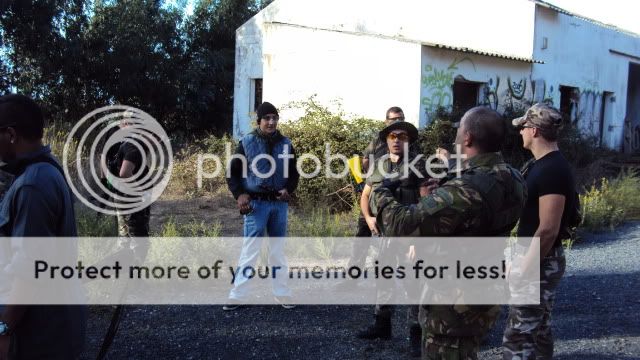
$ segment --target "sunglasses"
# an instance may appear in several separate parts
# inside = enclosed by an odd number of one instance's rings
[[[405,133],[401,133],[397,134],[395,133],[391,133],[387,135],[387,140],[389,140],[393,141],[397,140],[405,142],[409,141],[409,135]]]
[[[273,121],[272,120],[276,122],[279,121],[279,116],[277,115],[267,115],[262,117],[262,119],[269,121]]]
[[[517,125],[517,130],[520,131],[526,128],[537,128],[536,126],[528,125],[519,125],[518,127]]]

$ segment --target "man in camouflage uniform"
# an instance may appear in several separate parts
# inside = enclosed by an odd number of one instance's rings
[[[456,142],[461,153],[467,156],[459,169],[450,170],[449,176],[442,185],[432,190],[431,194],[421,198],[417,205],[405,206],[395,200],[391,190],[396,184],[385,184],[374,191],[370,203],[372,210],[377,213],[378,224],[386,235],[397,236],[416,234],[420,236],[506,236],[517,222],[526,198],[526,186],[520,174],[504,162],[500,153],[506,130],[505,122],[497,112],[483,107],[477,107],[468,111],[463,117],[457,133]],[[423,332],[422,359],[476,359],[480,340],[494,324],[499,312],[499,306],[447,305],[420,305],[420,321]],[[425,300],[425,292],[421,300]]]
[[[523,146],[532,152],[534,158],[523,167],[523,174],[526,178],[529,194],[518,228],[518,236],[522,238],[537,237],[532,242],[532,246],[539,246],[541,263],[531,265],[540,267],[540,305],[512,305],[509,310],[509,316],[503,339],[503,360],[520,360],[551,359],[553,355],[553,340],[551,330],[551,314],[556,288],[565,271],[565,259],[561,241],[570,237],[569,230],[578,223],[579,206],[573,173],[568,162],[559,151],[557,141],[562,124],[562,116],[555,108],[542,104],[535,104],[521,117],[513,120],[513,125],[518,128],[523,139]]]
[[[407,122],[395,122],[383,129],[379,134],[379,140],[387,145],[388,153],[377,160],[373,173],[367,180],[360,202],[362,213],[372,233],[381,236],[376,224],[376,220],[369,211],[369,199],[372,190],[383,183],[385,173],[389,178],[400,180],[400,185],[393,194],[394,198],[402,204],[408,205],[417,203],[421,195],[426,195],[427,187],[427,178],[424,173],[416,173],[407,166],[414,161],[417,156],[409,151],[409,147],[418,141],[418,130],[411,124]],[[381,281],[376,284],[377,302],[375,312],[375,323],[359,332],[357,337],[365,339],[391,339],[391,320],[396,289],[393,282],[387,281]],[[413,245],[407,242],[388,242],[386,238],[381,238],[379,253],[379,261],[385,264],[395,265],[408,263],[408,259],[413,249]],[[418,306],[409,306],[407,313],[412,354],[419,356],[421,332],[418,320]],[[405,289],[411,299],[419,300],[419,289]],[[424,160],[416,159],[415,169],[425,171]]]

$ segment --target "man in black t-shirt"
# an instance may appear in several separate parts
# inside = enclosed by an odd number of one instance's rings
[[[140,150],[145,148],[144,142],[132,138],[123,141],[112,146],[107,152],[107,156],[109,163],[109,172],[120,178],[130,178],[135,176],[135,181],[142,179],[147,175],[149,170],[147,166],[143,164],[146,154]],[[118,235],[123,238],[142,237],[149,237],[150,206],[145,208],[137,212],[130,214],[122,214],[118,213]],[[132,248],[141,247],[136,250],[137,255],[142,256],[146,253],[148,246],[145,241],[141,244],[129,244]],[[125,119],[121,121],[120,128],[128,127],[129,123]],[[149,188],[153,186],[150,181]],[[125,193],[120,196],[126,197]]]
[[[556,109],[540,103],[534,105],[521,117],[513,120],[513,125],[520,129],[524,147],[532,152],[534,159],[525,165],[523,172],[528,186],[528,197],[519,222],[518,237],[538,237],[540,241],[533,241],[532,246],[540,246],[540,305],[511,305],[503,340],[503,359],[507,360],[518,359],[522,360],[551,359],[553,355],[553,342],[550,319],[556,288],[565,270],[565,260],[561,240],[566,237],[571,218],[576,207],[576,200],[575,182],[570,165],[559,150],[557,142],[562,123],[562,116]]]

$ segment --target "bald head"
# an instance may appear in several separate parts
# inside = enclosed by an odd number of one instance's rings
[[[464,115],[461,121],[461,130],[469,134],[473,145],[478,151],[483,153],[500,151],[503,144],[506,132],[506,127],[505,122],[502,117],[497,111],[481,106],[468,110]]]

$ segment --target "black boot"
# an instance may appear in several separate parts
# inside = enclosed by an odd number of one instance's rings
[[[421,357],[422,345],[422,328],[418,325],[414,325],[410,327],[410,351],[411,357]]]
[[[391,339],[391,317],[384,317],[377,315],[375,317],[375,323],[362,330],[357,333],[357,337],[361,339],[369,339],[369,340],[378,338],[386,340]]]

